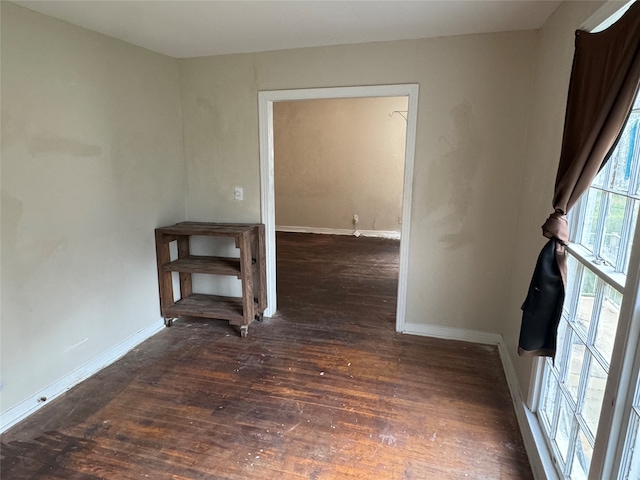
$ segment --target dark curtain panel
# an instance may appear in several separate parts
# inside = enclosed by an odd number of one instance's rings
[[[556,180],[553,202],[554,212],[542,226],[543,234],[549,241],[540,253],[524,305],[518,352],[520,355],[539,356],[555,356],[556,336],[565,295],[567,269],[565,247],[569,238],[568,224],[566,215],[588,188],[599,171],[606,163],[619,138],[630,113],[640,82],[640,2],[636,2],[614,25],[599,33],[576,32],[575,51],[569,88],[561,155]]]

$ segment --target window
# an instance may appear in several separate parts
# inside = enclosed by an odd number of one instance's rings
[[[568,285],[558,337],[558,346],[555,360],[545,358],[537,413],[560,477],[564,479],[613,478],[634,480],[640,478],[640,385],[638,377],[637,339],[622,335],[616,340],[616,332],[622,328],[626,332],[640,320],[631,314],[639,303],[636,278],[638,274],[637,265],[630,264],[633,246],[640,242],[636,227],[640,205],[640,99],[636,104],[611,157],[570,215],[572,237],[568,261]],[[621,392],[619,386],[630,386],[629,395],[616,401],[614,405],[602,403],[608,388]],[[611,463],[612,474],[601,474],[607,454],[616,458]],[[621,366],[626,363],[634,366],[625,370]],[[615,416],[613,411],[621,408],[622,414]],[[619,424],[612,429],[612,417]]]

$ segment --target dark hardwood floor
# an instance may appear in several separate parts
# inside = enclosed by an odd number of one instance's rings
[[[394,329],[398,263],[398,241],[302,234],[278,234],[278,316],[251,325],[246,340],[224,321],[183,319],[152,337],[121,359],[49,404],[2,436],[0,474],[2,479],[338,479],[532,479],[498,354],[494,347],[396,334]]]

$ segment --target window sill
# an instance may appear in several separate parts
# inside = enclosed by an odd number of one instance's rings
[[[624,294],[626,279],[626,275],[615,271],[612,266],[595,264],[596,258],[589,250],[578,244],[571,243],[565,249],[583,264],[597,275],[601,277],[609,284],[621,293]]]
[[[534,443],[539,458],[538,467],[542,467],[542,473],[537,470],[531,461],[535,479],[560,480],[554,464],[553,459],[537,416],[535,413],[531,412],[524,402],[522,408],[525,414],[531,436]]]

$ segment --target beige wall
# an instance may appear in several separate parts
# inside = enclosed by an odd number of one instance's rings
[[[159,320],[153,227],[185,219],[185,208],[178,62],[2,1],[2,85],[2,245],[1,403],[3,412],[87,362],[139,330]]]
[[[411,220],[407,323],[440,325],[503,333],[511,353],[515,352],[520,320],[520,308],[542,240],[539,227],[548,214],[560,145],[566,92],[573,49],[573,32],[602,2],[565,2],[540,32],[503,33],[199,58],[176,61],[2,2],[2,216],[1,407],[2,412],[159,318],[152,228],[185,219],[185,192],[189,219],[212,221],[259,221],[260,212],[257,92],[263,90],[405,83],[420,83],[420,94]],[[523,388],[529,379],[530,361],[513,357]],[[245,187],[245,201],[233,201],[234,185]]]
[[[273,107],[275,175],[276,225],[346,229],[354,229],[353,215],[357,214],[359,218],[358,229],[370,230],[401,231],[402,197],[406,132],[406,119],[393,111],[407,111],[408,97],[389,97],[384,98],[329,99],[283,102],[276,102]]]
[[[420,92],[411,220],[407,309],[407,323],[443,325],[491,332],[499,332],[504,320],[504,294],[508,291],[513,232],[515,227],[527,122],[537,54],[537,32],[531,31],[291,50],[181,60],[183,121],[187,175],[187,207],[189,220],[232,221],[260,221],[259,160],[257,93],[261,90],[406,83],[420,83]],[[233,185],[244,186],[245,202],[233,201]]]
[[[574,49],[574,33],[604,2],[564,2],[540,30],[540,51],[530,116],[528,137],[521,182],[518,195],[512,198],[519,200],[518,217],[514,239],[515,250],[513,255],[508,301],[505,305],[504,312],[505,323],[501,330],[518,375],[522,391],[526,394],[531,370],[531,359],[518,357],[516,353],[522,313],[520,307],[525,298],[537,256],[546,240],[541,233],[541,226],[552,211],[552,196],[561,147],[567,93]]]

